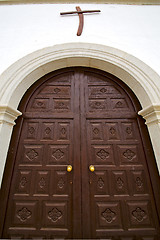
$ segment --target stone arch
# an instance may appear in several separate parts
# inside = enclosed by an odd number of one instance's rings
[[[41,77],[52,71],[66,67],[81,66],[96,68],[110,73],[116,76],[131,88],[141,103],[142,109],[139,113],[146,119],[152,143],[159,168],[160,170],[160,163],[158,163],[158,158],[160,155],[159,145],[160,133],[160,76],[144,63],[138,59],[120,50],[110,47],[96,44],[82,43],[67,43],[45,48],[32,53],[24,57],[16,62],[5,71],[0,77],[1,84],[0,97],[0,135],[4,140],[0,140],[1,152],[1,171],[0,176],[2,177],[6,158],[14,121],[21,113],[17,110],[19,102],[29,87]]]

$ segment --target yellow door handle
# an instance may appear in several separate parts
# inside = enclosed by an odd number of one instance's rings
[[[70,165],[67,166],[67,171],[70,172],[72,171],[72,166]]]
[[[89,168],[90,171],[93,172],[95,171],[95,167],[92,165],[90,165]]]

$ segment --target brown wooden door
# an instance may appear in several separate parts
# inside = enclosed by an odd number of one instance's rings
[[[145,153],[145,147],[141,133],[140,126],[140,122],[136,112],[134,102],[132,102],[125,88],[120,87],[118,82],[111,77],[101,76],[86,71],[82,81],[84,101],[84,110],[81,111],[83,116],[82,119],[86,128],[82,131],[84,147],[84,154],[82,157],[82,164],[84,164],[84,172],[87,168],[86,174],[89,181],[89,186],[87,190],[89,193],[89,199],[88,206],[90,206],[90,214],[91,238],[124,239],[160,239],[159,230],[160,230],[158,217],[148,171],[147,160],[147,150]],[[94,165],[95,172],[88,171],[87,166]],[[85,177],[82,187],[85,191]],[[86,197],[86,192],[83,201],[84,204]],[[148,155],[149,161],[152,161],[150,157]],[[86,166],[85,161],[88,165]]]
[[[157,198],[153,191],[153,187],[149,171],[154,163],[152,158],[147,156],[146,144],[143,137],[135,103],[130,94],[119,80],[108,74],[83,68],[74,68],[52,73],[44,77],[30,89],[24,98],[20,106],[23,115],[15,127],[14,135],[18,137],[16,142],[13,135],[8,162],[16,162],[11,168],[13,172],[6,211],[2,237],[7,238],[57,239],[70,238],[93,238],[117,240],[135,239],[144,240],[154,240],[160,238],[157,208]],[[67,172],[67,165],[72,165],[72,172]],[[95,167],[94,173],[89,170],[90,164]],[[147,163],[148,157],[151,162]],[[5,187],[5,178],[3,186]]]

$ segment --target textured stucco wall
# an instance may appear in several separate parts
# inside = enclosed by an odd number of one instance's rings
[[[160,74],[160,66],[159,62],[160,52],[160,30],[159,26],[160,20],[160,6],[146,6],[119,5],[97,4],[80,4],[62,4],[16,5],[0,5],[0,73],[17,60],[34,51],[42,48],[68,42],[86,42],[102,44],[120,49],[142,60]],[[101,9],[101,14],[86,14],[84,18],[84,29],[81,37],[76,36],[79,21],[78,16],[60,16],[60,11],[70,11],[75,10],[76,5],[80,5],[82,9]]]

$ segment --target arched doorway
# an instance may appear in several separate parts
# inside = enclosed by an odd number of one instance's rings
[[[22,100],[19,109],[24,114],[19,119],[13,134],[8,160],[11,164],[14,160],[16,165],[12,166],[13,172],[2,238],[96,238],[123,239],[128,238],[132,239],[159,238],[159,219],[157,213],[157,205],[158,197],[153,191],[153,184],[156,179],[157,173],[155,169],[153,156],[143,121],[137,114],[140,109],[138,102],[132,92],[118,79],[112,75],[96,70],[88,68],[68,68],[46,75],[31,87]],[[66,169],[71,165],[72,170]],[[156,173],[151,178],[152,172]]]

